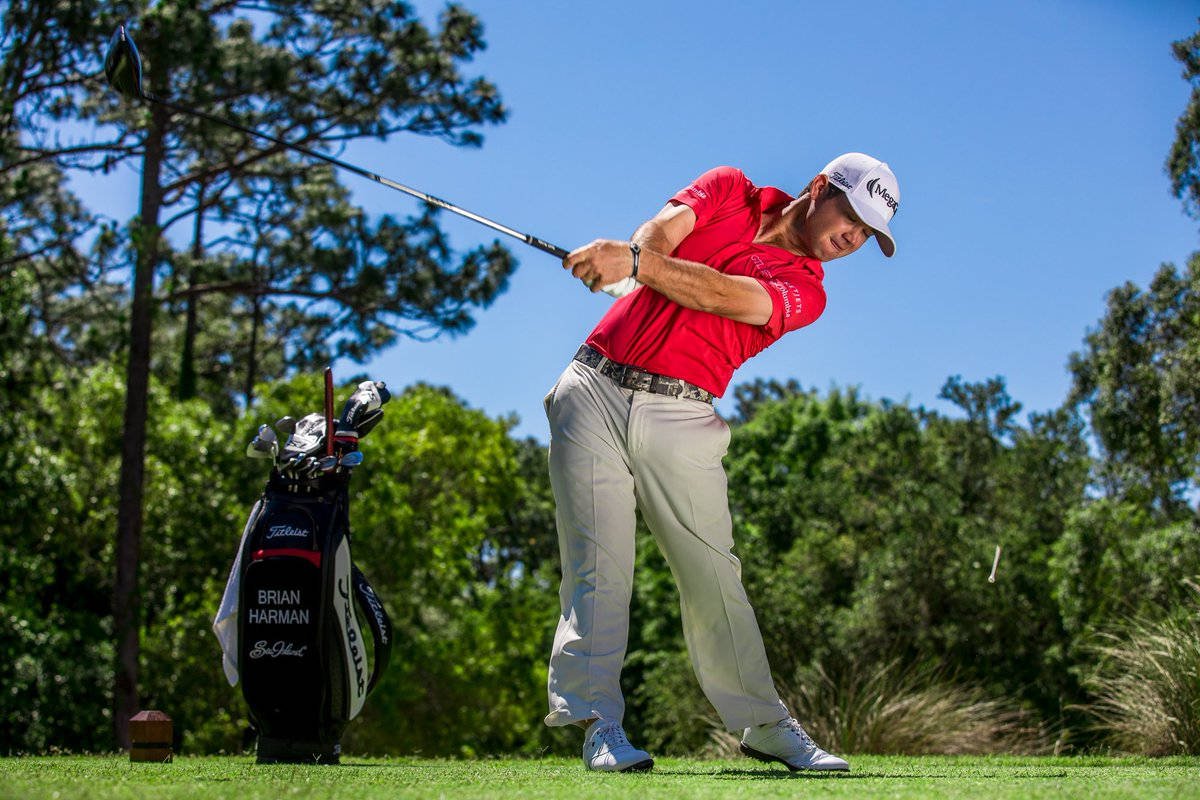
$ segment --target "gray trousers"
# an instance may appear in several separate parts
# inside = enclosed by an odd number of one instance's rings
[[[625,389],[591,368],[572,361],[544,402],[551,429],[549,468],[555,502],[562,571],[559,618],[549,666],[547,725],[556,726],[596,717],[621,721],[625,707],[619,680],[627,645],[634,558],[635,505],[642,513],[668,563],[679,590],[684,634],[698,683],[730,731],[787,718],[788,714],[775,690],[759,628],[741,582],[739,561],[731,552],[733,544],[726,478],[721,461],[729,442],[729,428],[708,403]]]

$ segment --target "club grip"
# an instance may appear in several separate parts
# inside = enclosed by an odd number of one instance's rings
[[[531,235],[525,234],[524,239],[526,243],[542,251],[560,258],[565,258],[570,252]]]

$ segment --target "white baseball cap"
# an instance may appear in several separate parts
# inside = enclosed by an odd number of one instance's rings
[[[898,209],[900,198],[898,183],[895,175],[887,164],[863,153],[846,153],[836,158],[823,168],[820,173],[846,193],[854,210],[864,222],[875,231],[879,246],[885,256],[890,257],[895,253],[895,242],[888,226]]]

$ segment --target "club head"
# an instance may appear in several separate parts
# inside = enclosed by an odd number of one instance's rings
[[[273,443],[277,442],[277,437],[275,432],[268,424],[261,424],[257,433],[257,438],[265,442],[269,442]]]
[[[294,432],[297,423],[295,419],[289,416],[285,416],[276,421],[274,427],[278,430],[289,436]]]
[[[111,38],[104,62],[104,73],[110,85],[123,96],[132,99],[145,99],[142,87],[142,68],[139,53],[124,25],[119,25]]]
[[[340,466],[350,468],[355,467],[361,464],[363,460],[363,453],[360,451],[353,451],[343,455],[339,462]]]
[[[327,456],[322,458],[317,462],[319,470],[323,472],[329,472],[337,466],[338,460],[336,456]]]
[[[275,458],[274,454],[269,448],[265,449],[258,446],[259,440],[256,439],[248,444],[245,453],[247,457],[257,459]]]
[[[314,412],[300,419],[296,424],[283,449],[284,457],[290,459],[298,455],[306,456],[314,453],[324,445],[326,420],[322,414]]]
[[[382,419],[383,415],[382,409],[378,409],[368,413],[361,417],[356,424],[357,433],[360,440],[366,436],[378,423]]]
[[[350,430],[357,429],[360,421],[368,415],[378,410],[392,398],[383,381],[376,381],[366,380],[359,383],[355,391],[348,397],[343,409],[341,420],[341,427]]]

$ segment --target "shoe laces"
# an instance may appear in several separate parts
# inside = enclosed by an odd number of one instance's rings
[[[610,750],[623,746],[632,746],[628,740],[622,726],[616,723],[607,726],[599,732],[599,737],[609,746]]]
[[[816,748],[817,746],[813,740],[795,718],[790,717],[780,722],[780,727],[790,731],[798,735],[804,745],[810,748]]]

